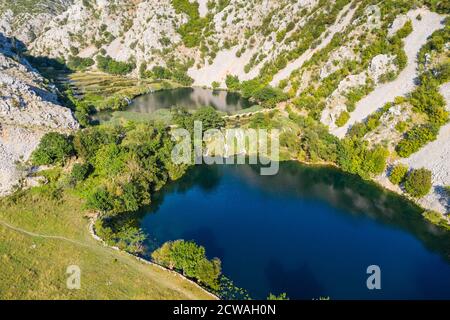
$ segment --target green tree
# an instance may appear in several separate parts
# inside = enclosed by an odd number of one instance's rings
[[[53,132],[44,135],[40,142],[38,148],[32,153],[31,160],[34,165],[48,165],[59,164],[63,163],[66,159],[74,154],[74,149],[73,144],[71,138],[65,135]]]
[[[151,254],[152,258],[155,262],[171,269],[176,269],[181,271],[185,275],[196,279],[200,282],[214,289],[219,289],[219,278],[221,274],[221,265],[220,260],[216,258],[211,260],[206,259],[204,247],[198,245],[191,241],[177,240],[175,241],[170,241],[165,243]]]
[[[342,111],[339,116],[336,120],[336,122],[335,122],[338,127],[341,127],[345,125],[350,118],[350,114],[346,111]]]
[[[424,196],[429,193],[432,186],[432,176],[431,171],[424,168],[419,169],[414,169],[407,175],[404,186],[407,193],[408,193],[414,197],[419,198]]]
[[[213,90],[217,90],[220,86],[220,83],[216,81],[213,81],[211,85]]]
[[[205,106],[207,107],[202,107],[195,112],[193,116],[193,120],[196,121],[200,121],[202,122],[203,130],[204,131],[211,129],[219,129],[225,126],[225,121],[221,115],[212,107],[210,106]]]
[[[389,176],[389,180],[395,185],[401,184],[404,180],[408,171],[408,167],[404,165],[400,164],[394,166],[391,171]]]

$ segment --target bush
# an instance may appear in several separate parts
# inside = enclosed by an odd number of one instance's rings
[[[59,164],[63,163],[66,159],[74,154],[74,149],[72,141],[70,137],[57,133],[52,132],[44,135],[40,142],[38,148],[32,153],[31,160],[34,165],[48,165]]]
[[[88,177],[91,172],[92,168],[90,164],[80,164],[78,163],[74,165],[71,172],[71,180],[74,182],[79,182],[84,180]]]
[[[271,292],[267,298],[267,300],[289,300],[289,298],[288,298],[286,293],[282,293],[278,295],[275,295],[273,294]]]
[[[433,125],[419,125],[414,127],[410,130],[406,132],[404,138],[397,144],[396,149],[398,155],[405,158],[416,152],[423,146],[432,141],[436,139],[439,128]]]
[[[338,118],[336,120],[336,122],[335,122],[338,127],[341,127],[345,125],[350,118],[350,114],[346,111],[342,111]]]
[[[395,185],[401,184],[403,182],[408,171],[408,167],[407,167],[404,165],[400,164],[393,167],[389,176],[389,180]]]
[[[430,171],[424,168],[419,169],[414,169],[407,175],[404,186],[407,193],[416,198],[420,198],[428,194],[432,186],[432,176]]]
[[[404,38],[408,36],[413,30],[413,28],[411,20],[408,20],[404,25],[402,28],[397,31],[396,36],[400,38]]]
[[[213,90],[217,90],[220,86],[220,83],[216,81],[213,81],[211,85]]]
[[[128,216],[122,217],[121,216],[110,218],[98,219],[95,224],[95,230],[98,235],[111,246],[116,246],[121,249],[133,254],[142,254],[144,251],[144,242],[146,237],[143,231],[136,224],[136,220],[130,220]]]

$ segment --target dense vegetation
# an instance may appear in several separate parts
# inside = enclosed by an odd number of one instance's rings
[[[201,41],[202,32],[209,22],[209,18],[202,18],[200,17],[198,8],[199,6],[198,2],[191,2],[188,0],[171,0],[172,5],[177,13],[183,13],[187,15],[189,19],[187,23],[183,24],[178,30],[183,40],[184,44],[188,47],[195,47],[199,45]]]
[[[369,147],[368,143],[355,138],[345,138],[340,140],[329,133],[327,127],[310,117],[304,117],[291,112],[290,117],[299,127],[301,132],[300,137],[300,142],[295,147],[298,159],[310,162],[321,162],[334,163],[347,172],[357,174],[364,178],[368,178],[383,172],[386,166],[386,161],[389,154],[388,150],[380,145]]]
[[[128,74],[136,68],[136,66],[134,62],[125,62],[117,61],[110,57],[111,56],[106,56],[98,55],[96,59],[97,59],[97,65],[98,69],[107,73],[115,75],[124,75]]]
[[[269,108],[273,108],[280,102],[284,101],[288,99],[288,95],[284,93],[281,89],[275,88],[260,82],[258,79],[245,81],[241,83],[237,77],[231,75],[227,75],[226,82],[227,88],[231,91],[236,91],[241,93],[244,98],[249,98],[254,101],[260,103],[264,107]]]
[[[416,152],[425,145],[430,142],[435,140],[439,132],[440,127],[448,122],[449,116],[448,112],[445,107],[446,103],[439,91],[439,86],[444,83],[450,80],[450,65],[444,58],[444,62],[436,65],[429,65],[428,59],[432,56],[442,54],[446,43],[450,42],[450,19],[447,18],[445,27],[433,33],[426,45],[421,49],[418,55],[420,75],[418,87],[410,94],[409,101],[413,107],[413,111],[426,117],[426,123],[415,126],[406,132],[403,138],[398,144],[396,148],[398,154],[402,157],[407,157]]]
[[[61,164],[71,156],[73,155],[74,149],[70,137],[57,133],[52,132],[44,135],[37,149],[33,153],[31,157],[32,163],[36,165],[48,165]]]
[[[140,78],[144,79],[165,80],[172,80],[184,86],[188,86],[192,85],[194,81],[187,73],[190,66],[192,66],[192,61],[186,63],[182,63],[173,59],[171,59],[167,62],[165,67],[157,65],[152,68],[151,70],[147,70],[147,65],[145,62],[141,64],[139,70]]]
[[[181,240],[166,242],[163,246],[152,253],[152,259],[157,263],[171,269],[175,269],[181,272],[188,277],[197,279],[201,283],[215,290],[219,289],[219,278],[221,274],[221,262],[217,257],[209,261],[206,256],[204,247],[196,245],[194,242]]]

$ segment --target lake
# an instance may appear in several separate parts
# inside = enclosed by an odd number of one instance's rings
[[[196,87],[194,88],[182,88],[167,90],[155,91],[155,92],[140,96],[134,99],[127,110],[131,112],[146,113],[151,113],[159,109],[167,109],[176,106],[182,106],[190,110],[194,110],[204,106],[211,106],[220,111],[230,113],[250,107],[251,103],[246,99],[242,98],[239,94],[220,90],[213,90]]]
[[[127,117],[133,119],[142,117],[142,114],[153,115],[158,119],[157,111],[164,109],[169,110],[177,105],[183,107],[188,110],[193,111],[203,106],[211,106],[221,112],[228,114],[232,114],[241,110],[249,108],[253,105],[249,100],[242,97],[237,93],[220,90],[214,90],[197,87],[191,88],[181,88],[155,91],[141,96],[136,97],[124,111],[127,115]],[[113,119],[115,114],[120,117],[121,111],[112,112],[108,110],[96,113],[90,118],[95,122],[107,122]],[[147,116],[146,119],[154,119]]]
[[[277,294],[284,292],[292,299],[315,299],[321,297],[336,299],[450,299],[450,233],[425,222],[418,207],[401,197],[380,188],[355,176],[343,173],[336,169],[309,167],[293,162],[281,163],[279,173],[274,176],[260,176],[258,167],[247,165],[195,166],[180,180],[170,184],[155,195],[152,206],[143,210],[138,214],[141,227],[148,236],[147,245],[152,248],[170,240],[182,239],[191,240],[205,247],[209,258],[218,257],[222,262],[223,273],[239,287],[245,288],[253,299],[265,299],[270,292]],[[371,265],[378,265],[381,270],[381,290],[367,290],[367,267]]]

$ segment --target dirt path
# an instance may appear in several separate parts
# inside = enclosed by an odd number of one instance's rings
[[[368,95],[357,103],[355,111],[351,113],[351,116],[347,124],[342,127],[331,130],[331,133],[341,138],[345,136],[350,127],[357,122],[363,121],[368,116],[389,102],[393,101],[396,96],[404,96],[413,90],[415,86],[414,82],[417,77],[417,55],[422,46],[426,43],[428,37],[435,31],[443,27],[442,22],[444,17],[436,13],[431,12],[426,9],[415,9],[406,14],[411,19],[413,26],[413,30],[411,34],[404,39],[404,48],[408,59],[408,63],[406,67],[394,81],[380,85]],[[421,20],[416,19],[420,13]]]
[[[41,234],[29,231],[12,225],[4,221],[0,220],[0,225],[4,226],[4,227],[17,232],[33,237],[48,239],[60,240],[71,243],[76,245],[90,248],[94,248],[94,246],[62,236]]]
[[[344,7],[336,19],[337,23],[330,27],[326,37],[322,37],[320,45],[313,49],[309,49],[305,52],[298,58],[290,63],[282,70],[277,73],[273,78],[270,84],[273,86],[277,86],[281,80],[289,78],[289,77],[293,71],[301,68],[304,63],[310,59],[317,52],[321,50],[329,44],[336,33],[341,32],[349,25],[358,6],[348,11],[352,3],[351,3]],[[343,17],[346,12],[347,14]]]

